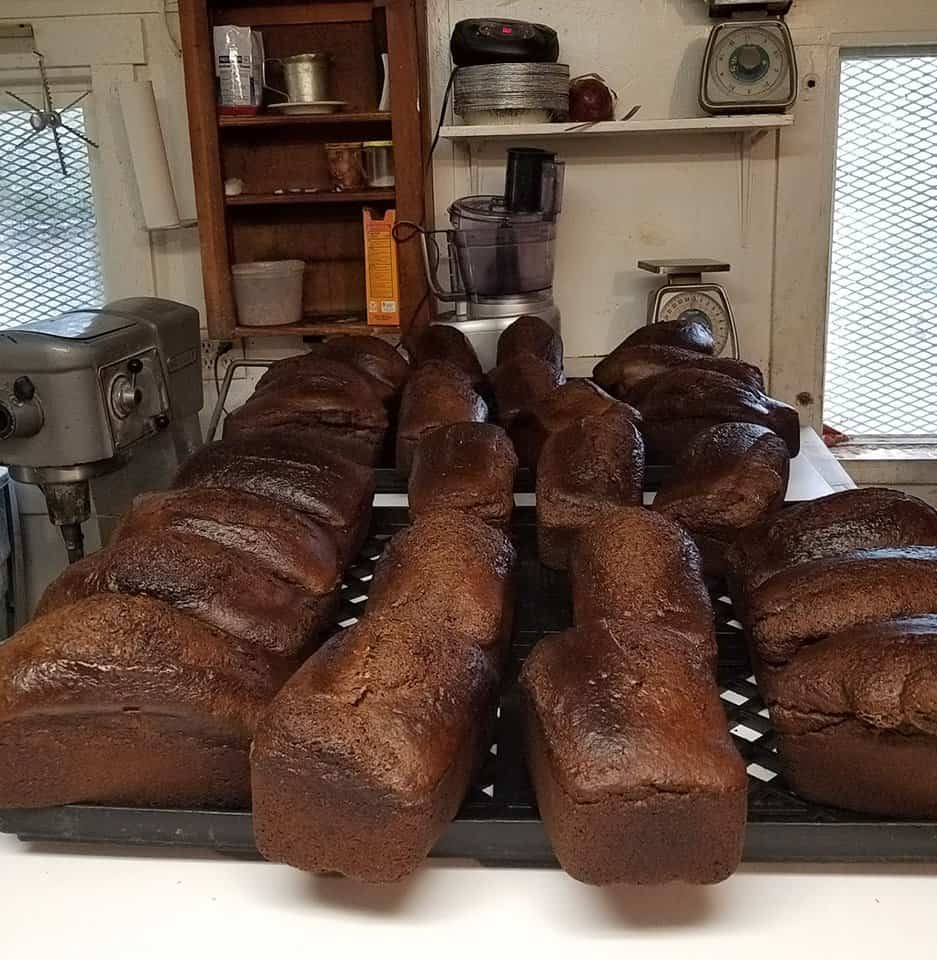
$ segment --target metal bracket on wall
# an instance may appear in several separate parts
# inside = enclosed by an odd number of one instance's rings
[[[227,367],[209,423],[206,433],[206,443],[212,442],[215,438],[215,434],[217,430],[234,375],[235,370],[247,368],[269,368],[275,360],[248,360],[233,360]]]

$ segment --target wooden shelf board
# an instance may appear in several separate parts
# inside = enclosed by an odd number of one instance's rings
[[[257,128],[305,125],[322,126],[380,123],[389,123],[392,115],[388,112],[372,112],[368,113],[344,113],[301,115],[283,115],[272,113],[265,113],[253,116],[249,115],[218,115],[218,125],[223,128]]]
[[[370,325],[363,321],[347,322],[338,319],[327,321],[322,319],[295,325],[257,327],[237,325],[234,329],[234,337],[293,336],[325,336],[341,334],[399,335],[399,327]]]
[[[659,134],[688,134],[714,132],[741,133],[784,128],[794,125],[794,117],[790,114],[751,114],[743,115],[673,119],[613,121],[602,122],[586,125],[566,122],[552,123],[497,125],[451,125],[442,127],[441,136],[448,140],[493,139],[595,137]]]
[[[293,204],[350,204],[376,202],[393,202],[396,198],[395,189],[369,189],[371,190],[338,192],[325,190],[313,193],[255,194],[242,194],[225,198],[225,205],[230,206],[288,205]]]

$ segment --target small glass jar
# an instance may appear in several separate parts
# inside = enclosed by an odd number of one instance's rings
[[[368,186],[372,188],[386,188],[395,186],[395,178],[393,148],[393,141],[371,141],[363,143],[365,169]]]
[[[325,147],[330,181],[333,190],[340,191],[353,191],[362,189],[367,181],[362,156],[362,142],[346,142],[344,143],[326,143]]]

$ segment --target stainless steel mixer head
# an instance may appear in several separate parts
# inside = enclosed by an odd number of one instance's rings
[[[38,485],[45,495],[50,519],[61,530],[71,562],[82,554],[81,524],[90,517],[89,480],[122,467],[138,445],[170,428],[174,422],[198,413],[202,400],[198,311],[166,299],[140,298],[113,302],[102,309],[73,311],[53,320],[34,323],[0,332],[0,462],[8,465],[13,479]]]

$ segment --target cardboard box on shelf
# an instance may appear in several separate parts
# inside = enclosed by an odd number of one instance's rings
[[[399,326],[400,320],[399,282],[396,242],[392,236],[397,214],[394,209],[387,210],[383,216],[376,210],[366,207],[363,211],[363,223],[365,247],[367,321],[369,325],[382,326]]]

